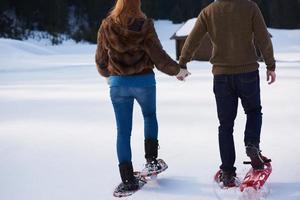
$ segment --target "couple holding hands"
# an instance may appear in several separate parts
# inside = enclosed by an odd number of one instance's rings
[[[164,51],[154,27],[153,21],[147,18],[141,9],[141,0],[117,0],[113,9],[102,22],[98,32],[96,56],[96,63],[98,71],[102,76],[109,79],[110,95],[115,115],[117,127],[117,152],[120,175],[122,180],[121,189],[125,191],[133,191],[139,189],[139,181],[134,175],[131,158],[130,136],[131,138],[133,108],[134,100],[140,105],[144,119],[145,155],[146,162],[144,172],[148,175],[156,174],[166,169],[166,165],[158,160],[158,125],[156,115],[156,86],[155,75],[153,71],[154,66],[160,71],[172,76],[176,76],[178,80],[183,80],[190,74],[186,66],[206,33],[210,36],[213,46],[212,56],[210,60],[214,77],[213,88],[216,101],[219,124],[219,146],[221,161],[219,178],[225,187],[232,185],[236,177],[235,158],[235,150],[233,136],[234,121],[237,115],[238,99],[240,98],[247,118],[244,136],[246,154],[250,157],[252,167],[258,170],[263,168],[264,160],[259,147],[262,121],[260,90],[259,65],[253,40],[255,39],[264,58],[267,68],[267,80],[270,85],[276,80],[275,67],[275,62],[272,44],[262,15],[256,4],[248,0],[217,0],[201,11],[194,27],[184,45],[178,64]]]

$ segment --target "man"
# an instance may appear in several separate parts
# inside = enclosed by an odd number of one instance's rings
[[[250,157],[252,166],[256,171],[264,168],[264,158],[261,154],[259,148],[262,119],[260,93],[259,73],[258,70],[259,66],[253,40],[255,39],[263,55],[267,68],[267,80],[270,84],[274,83],[276,78],[275,69],[275,62],[272,44],[264,20],[260,11],[256,4],[248,0],[217,0],[204,9],[200,14],[194,27],[187,39],[183,48],[179,63],[184,68],[191,59],[194,52],[196,50],[204,35],[208,33],[213,44],[213,51],[210,61],[213,65],[214,85],[213,85],[216,102],[219,121],[219,142],[220,154],[222,163],[220,167],[221,171],[220,180],[225,187],[229,187],[234,186],[236,176],[234,164],[235,162],[235,152],[233,134],[234,121],[236,117],[238,104],[238,98],[240,98],[247,118],[246,126],[244,134],[244,140],[246,148],[246,153]]]

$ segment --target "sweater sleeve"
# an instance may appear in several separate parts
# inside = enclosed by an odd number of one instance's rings
[[[105,77],[109,77],[110,74],[107,67],[108,67],[108,53],[107,48],[106,50],[104,45],[105,39],[105,37],[103,29],[103,23],[102,23],[98,31],[97,40],[97,47],[95,57],[96,66],[99,73],[101,75]]]
[[[179,61],[179,64],[184,66],[187,63],[191,60],[195,50],[196,50],[207,31],[207,25],[205,17],[205,14],[204,9],[199,15],[196,21],[196,23],[191,32],[187,38],[183,47]]]
[[[268,31],[261,12],[256,4],[254,4],[253,26],[253,30],[255,39],[260,50],[261,51],[265,61],[268,70],[275,71],[275,61],[274,56],[273,47]]]
[[[153,21],[152,20],[148,23],[150,23],[149,29],[147,35],[145,39],[145,50],[153,63],[155,64],[156,68],[164,73],[165,73],[172,76],[178,74],[180,70],[180,67],[177,62],[176,62],[166,53],[161,44],[157,34],[154,27]]]

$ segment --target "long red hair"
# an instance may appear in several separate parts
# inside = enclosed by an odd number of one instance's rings
[[[116,3],[114,7],[110,13],[109,16],[113,18],[114,21],[122,25],[122,26],[126,26],[129,20],[129,18],[146,18],[146,15],[142,12],[141,7],[141,0],[116,0]]]

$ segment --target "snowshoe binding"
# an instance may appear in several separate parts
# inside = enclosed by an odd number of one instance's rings
[[[216,174],[214,178],[217,183],[218,184],[220,188],[225,189],[236,187],[238,187],[240,184],[240,182],[238,178],[237,177],[235,172],[228,171],[228,172],[223,170],[219,170]]]
[[[168,167],[168,165],[161,159],[150,159],[152,160],[147,160],[147,164],[146,162],[145,167],[141,172],[141,175],[145,177],[149,177],[156,176],[167,169]]]
[[[125,183],[123,182],[118,185],[115,189],[113,193],[113,196],[118,198],[131,196],[133,194],[137,191],[141,189],[147,182],[145,178],[141,176],[140,172],[134,172],[134,179],[130,181]]]

